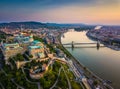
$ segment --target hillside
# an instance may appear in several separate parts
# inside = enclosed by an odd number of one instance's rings
[[[0,25],[0,29],[3,28],[14,29],[12,30],[16,29],[20,29],[22,25],[22,28],[27,29],[32,29],[45,28],[43,27],[51,29],[66,28],[73,28],[77,27],[77,28],[82,26],[86,26],[83,24],[64,24],[50,23],[46,23],[36,22],[30,21],[32,22],[15,22],[5,23],[1,23]]]
[[[8,23],[2,23],[0,24],[0,28],[5,28],[5,27],[9,29],[20,29],[22,25],[22,28],[29,29],[27,28],[31,29],[35,29],[43,27],[47,27],[46,24],[45,24],[38,22],[12,22]]]

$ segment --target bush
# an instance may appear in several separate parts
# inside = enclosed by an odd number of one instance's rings
[[[33,58],[33,55],[29,55],[30,58]]]

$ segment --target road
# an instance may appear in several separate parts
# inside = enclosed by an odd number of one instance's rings
[[[2,89],[5,89],[1,82],[0,81],[0,85]]]
[[[91,89],[90,85],[88,83],[87,77],[86,79],[84,75],[83,76],[83,72],[75,63],[74,64],[72,60],[68,60],[68,62],[70,66],[76,77],[79,83],[80,82],[82,82],[84,85],[86,89]],[[79,80],[80,78],[80,81]]]
[[[21,89],[26,89],[16,83],[12,77],[11,80],[17,87]],[[2,68],[2,72],[6,75],[4,76],[8,76],[8,75]]]
[[[38,88],[39,89],[40,89],[41,85],[40,87],[40,82],[31,82],[26,76],[25,71],[24,73],[24,68],[22,66],[21,70],[22,69],[23,74],[25,74],[25,78],[27,82],[28,80],[28,82],[33,84],[37,84]]]
[[[58,76],[56,81],[52,87],[49,89],[53,89],[56,85],[59,79],[60,74],[62,69],[62,66],[59,70]]]
[[[62,67],[65,75],[66,76],[69,87],[69,89],[73,89],[71,87],[71,84],[67,75],[64,69],[64,67]]]
[[[17,87],[21,89],[26,89],[16,83],[13,78],[11,80]]]

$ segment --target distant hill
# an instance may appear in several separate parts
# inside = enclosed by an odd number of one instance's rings
[[[64,23],[66,24],[51,23],[44,23],[38,22],[31,21],[27,22],[16,22],[4,23],[0,23],[0,29],[3,28],[14,29],[12,30],[16,29],[20,29],[22,25],[22,28],[27,29],[35,29],[44,28],[55,29],[66,28],[67,29],[71,28],[75,28],[75,30],[79,31],[88,29],[92,29],[97,25],[91,25],[81,24],[83,23],[77,24],[74,23],[72,24],[73,23],[69,24]],[[110,27],[120,28],[120,26],[103,26],[108,28],[109,27],[112,28]]]
[[[46,24],[45,24],[38,22],[12,22],[8,23],[2,23],[0,24],[0,28],[6,28],[4,27],[11,29],[20,29],[22,25],[22,28],[29,29],[35,29],[43,27],[47,27]]]
[[[2,28],[15,29],[20,29],[22,25],[22,28],[27,29],[33,29],[44,28],[45,27],[51,29],[64,28],[72,28],[84,26],[86,25],[82,24],[64,24],[50,23],[46,23],[36,22],[30,21],[32,22],[16,22],[4,23],[0,23],[0,30]]]
[[[69,24],[65,24],[67,23],[63,24],[51,23],[46,23],[47,26],[51,26],[62,27],[76,27],[85,26],[85,24],[71,24],[73,23]]]

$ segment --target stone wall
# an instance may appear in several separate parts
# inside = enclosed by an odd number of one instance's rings
[[[9,50],[5,50],[4,53],[5,60],[6,60],[10,57],[12,57],[19,53],[24,53],[25,50],[24,49],[20,47],[20,48],[13,49]]]
[[[36,54],[38,53],[42,53],[40,52],[44,53],[44,48],[39,48],[41,49],[30,49],[29,51],[29,55],[32,55],[34,59],[35,57],[36,59]]]

